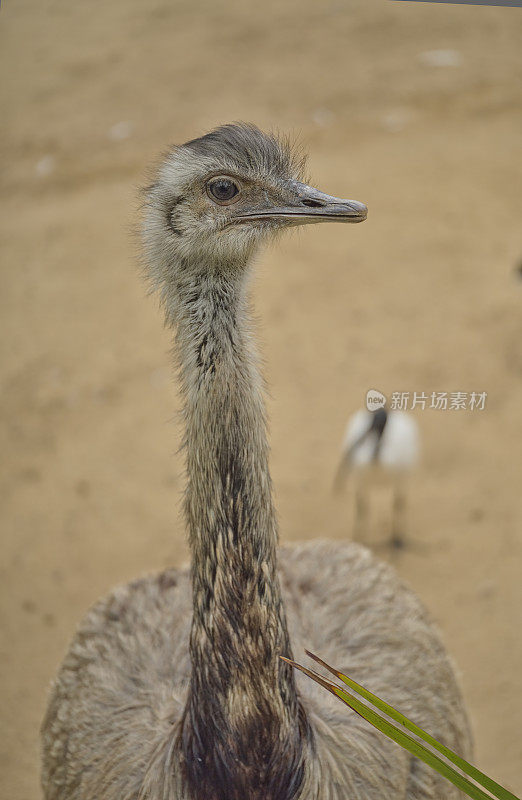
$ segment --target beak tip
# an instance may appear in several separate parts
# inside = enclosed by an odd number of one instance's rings
[[[358,218],[358,221],[362,221],[366,220],[368,213],[368,209],[366,205],[362,203],[353,200],[350,204],[356,213],[356,217]]]

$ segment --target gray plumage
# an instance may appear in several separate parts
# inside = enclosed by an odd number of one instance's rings
[[[280,660],[307,647],[396,706],[439,739],[465,756],[471,753],[466,715],[452,667],[437,633],[416,597],[400,583],[394,572],[359,545],[318,542],[276,551],[277,529],[271,489],[262,384],[249,328],[248,277],[251,259],[260,243],[289,225],[325,220],[358,222],[367,216],[363,204],[328,196],[301,182],[301,162],[293,157],[289,147],[251,126],[231,124],[169,152],[148,192],[143,231],[149,275],[162,298],[168,323],[174,327],[186,429],[187,486],[185,508],[192,559],[191,570],[171,570],[124,586],[96,605],[83,620],[55,681],[42,730],[44,796],[49,800],[379,800],[383,798],[431,799],[460,797],[452,786]]]

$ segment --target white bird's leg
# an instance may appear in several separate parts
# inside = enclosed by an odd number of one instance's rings
[[[393,548],[398,549],[404,548],[406,544],[405,537],[406,509],[406,494],[404,485],[402,481],[397,481],[394,485],[393,494],[392,513],[391,536],[390,543]]]
[[[359,481],[355,488],[355,503],[354,528],[353,537],[355,541],[364,541],[366,531],[367,527],[368,513],[367,493],[363,485]]]

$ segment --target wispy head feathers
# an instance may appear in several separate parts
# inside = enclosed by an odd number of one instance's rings
[[[210,160],[217,161],[242,173],[253,173],[274,177],[301,179],[306,159],[296,146],[287,138],[264,133],[253,124],[235,123],[221,126],[201,137],[188,142],[181,147],[190,149],[199,156]]]

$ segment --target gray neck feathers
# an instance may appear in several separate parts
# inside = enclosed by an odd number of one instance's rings
[[[302,779],[302,750],[308,727],[297,697],[293,673],[278,657],[291,653],[276,567],[277,529],[268,464],[265,412],[256,357],[248,328],[248,307],[244,267],[235,274],[215,271],[179,270],[174,316],[177,324],[176,344],[180,360],[185,412],[188,483],[185,504],[191,550],[194,612],[190,641],[192,672],[181,737],[187,780],[194,797],[234,800],[245,797],[283,800],[294,797]]]

